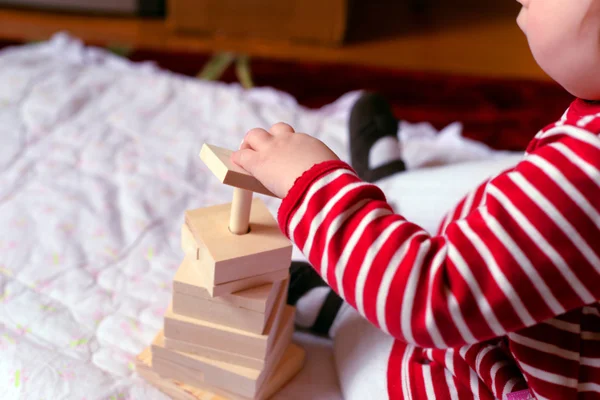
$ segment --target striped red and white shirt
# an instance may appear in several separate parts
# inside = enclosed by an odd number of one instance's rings
[[[388,366],[388,390],[391,399],[481,399],[504,398],[507,394],[527,389],[538,399],[600,399],[600,255],[600,106],[577,99],[559,121],[541,130],[531,142],[522,161],[515,167],[485,182],[464,198],[443,222],[437,235],[432,235],[392,211],[380,189],[359,179],[347,164],[337,161],[316,165],[299,179],[281,205],[278,218],[281,228],[298,246],[329,285],[373,324],[396,338]]]

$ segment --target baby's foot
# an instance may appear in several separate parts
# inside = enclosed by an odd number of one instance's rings
[[[308,263],[293,261],[291,267],[290,272],[291,272],[289,289],[288,294],[288,304],[296,306],[296,317],[295,322],[298,327],[309,330],[320,335],[328,335],[338,313],[343,303],[343,301],[326,283]]]
[[[389,105],[381,95],[374,93],[365,93],[357,100],[351,111],[349,125],[351,161],[352,166],[362,180],[369,182],[373,182],[406,169],[402,159],[400,145],[397,137],[398,123],[393,114]]]

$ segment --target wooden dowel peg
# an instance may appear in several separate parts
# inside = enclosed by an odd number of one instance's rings
[[[252,201],[253,192],[244,189],[234,188],[229,225],[229,229],[233,234],[240,235],[247,234],[249,231],[249,224]]]

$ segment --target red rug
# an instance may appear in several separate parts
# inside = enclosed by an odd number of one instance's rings
[[[459,121],[464,122],[465,136],[479,140],[497,149],[523,150],[537,131],[547,124],[558,119],[572,100],[571,96],[555,83],[509,79],[492,79],[452,75],[405,71],[336,64],[325,64],[309,62],[295,62],[253,58],[250,63],[252,78],[256,86],[270,86],[287,92],[297,98],[300,104],[310,107],[319,107],[333,101],[348,91],[362,89],[378,91],[384,94],[392,104],[397,117],[411,122],[428,121],[439,129],[452,122]],[[177,73],[193,76],[197,74],[211,58],[211,54],[185,53],[135,49],[127,55],[133,61],[153,60],[162,67]],[[236,82],[237,78],[231,66],[220,78],[226,82]]]
[[[392,104],[397,117],[411,122],[428,121],[439,129],[452,122],[459,121],[464,122],[465,136],[484,142],[497,149],[514,150],[524,150],[531,138],[545,125],[558,119],[572,100],[572,96],[555,83],[512,79],[493,79],[453,75],[404,71],[337,64],[280,61],[252,58],[251,63],[252,77],[256,86],[271,86],[291,94],[302,104],[309,107],[319,107],[333,101],[346,92],[358,89],[374,90],[383,93]],[[134,60],[154,60],[164,68],[183,74],[195,75],[209,59],[208,55],[177,53],[164,53],[136,50],[128,56]],[[228,83],[237,80],[231,68],[221,78]]]

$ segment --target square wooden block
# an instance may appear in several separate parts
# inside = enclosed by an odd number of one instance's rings
[[[251,332],[260,334],[264,333],[268,319],[275,301],[275,296],[270,293],[275,293],[280,291],[283,284],[286,288],[288,280],[279,282],[254,289],[246,290],[257,292],[256,303],[260,303],[264,304],[265,308],[259,311],[254,310],[247,307],[243,307],[224,301],[216,301],[217,298],[211,300],[190,295],[176,291],[173,292],[173,310],[176,314],[199,319]],[[237,300],[245,298],[233,295],[229,295]],[[265,290],[260,290],[265,286],[269,286],[269,291]],[[250,302],[250,306],[256,305]],[[242,301],[241,305],[246,306]],[[261,302],[258,300],[265,300]]]
[[[209,286],[226,283],[283,269],[288,269],[291,263],[292,244],[281,232],[277,223],[263,202],[259,199],[253,199],[250,217],[250,233],[242,235],[231,234],[228,227],[231,204],[227,204],[185,211],[185,221],[196,243],[196,259],[200,268],[200,272],[205,274]]]
[[[263,369],[255,369],[192,354],[176,351],[166,347],[162,332],[157,336],[152,345],[153,358],[158,367],[159,361],[171,362],[199,372],[202,381],[210,385],[222,388],[247,397],[254,397],[265,380],[279,361],[290,342],[293,323],[294,307],[286,306],[282,323],[280,328],[276,335],[272,351],[269,354]],[[156,367],[155,371],[162,375],[168,373]]]
[[[200,298],[265,313],[277,296],[280,282],[290,277],[288,270],[278,270],[269,273],[211,287],[204,274],[200,273],[195,261],[188,254],[183,261],[175,275],[173,283],[173,291]]]
[[[267,355],[267,358],[259,358],[249,357],[238,354],[225,351],[211,347],[202,346],[165,337],[164,339],[165,347],[175,351],[192,354],[213,360],[228,363],[259,370],[263,370],[267,361],[270,357],[271,353]],[[292,308],[295,314],[295,310],[290,306],[286,306],[284,318],[280,326],[275,340],[274,347],[278,346],[281,340],[286,343],[290,341],[294,330],[293,314],[288,318],[289,313],[288,309]]]
[[[179,315],[173,312],[171,305],[165,314],[164,327],[165,337],[202,346],[215,348],[220,350],[239,354],[248,357],[265,359],[272,347],[274,340],[274,333],[278,329],[286,302],[287,287],[282,286],[273,310],[268,319],[267,326],[263,334],[258,334],[194,318]]]
[[[158,361],[163,365],[158,368],[168,368],[166,377],[161,377],[154,369],[152,353],[147,347],[136,359],[136,370],[141,377],[175,400],[251,400],[247,397],[240,396],[222,389],[204,383],[199,373],[188,369],[177,364],[164,361]],[[286,350],[282,358],[255,397],[254,400],[263,400],[271,397],[299,372],[303,365],[305,357],[305,351],[300,347],[291,343]],[[189,378],[191,383],[184,383]],[[167,376],[178,376],[172,379]]]
[[[153,364],[151,348],[147,347],[135,358],[135,366],[137,374],[142,378],[172,399],[177,400],[243,400],[238,396],[227,396],[227,394],[219,393],[219,390],[203,383],[200,383],[196,386],[192,386],[176,380],[161,377],[158,373],[153,370]]]
[[[199,155],[202,160],[218,179],[222,183],[235,187],[270,196],[277,197],[260,183],[254,176],[235,164],[230,159],[233,151],[231,150],[208,144],[204,144]]]

